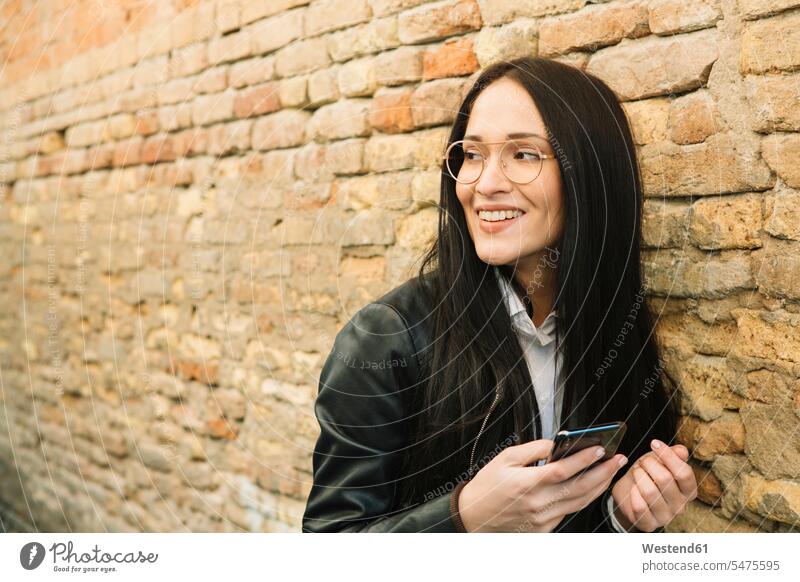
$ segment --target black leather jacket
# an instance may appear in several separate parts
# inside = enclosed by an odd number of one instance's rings
[[[450,511],[450,492],[410,507],[401,507],[398,481],[402,452],[407,442],[409,386],[420,386],[432,342],[430,310],[419,288],[420,280],[415,277],[360,309],[336,336],[333,348],[322,369],[315,411],[321,430],[313,455],[314,480],[303,518],[303,532],[457,532]],[[566,516],[555,531],[584,532],[613,532],[605,507],[610,489],[581,511]],[[488,438],[479,439],[480,452],[490,451],[499,445]]]

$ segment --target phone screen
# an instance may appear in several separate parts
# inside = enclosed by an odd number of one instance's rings
[[[599,445],[603,446],[605,450],[605,455],[587,468],[590,468],[614,456],[621,442],[627,428],[625,422],[619,421],[618,422],[606,423],[569,431],[560,431],[554,439],[553,449],[547,462],[553,462],[587,448]]]

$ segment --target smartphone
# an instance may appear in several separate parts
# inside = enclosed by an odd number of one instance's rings
[[[550,463],[593,446],[600,445],[604,447],[605,455],[584,470],[587,470],[602,462],[611,458],[615,455],[618,448],[626,431],[626,424],[622,421],[601,424],[579,429],[559,431],[555,436],[553,448],[546,462]]]

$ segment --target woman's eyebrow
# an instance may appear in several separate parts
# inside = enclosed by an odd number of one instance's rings
[[[512,139],[522,138],[527,137],[537,137],[542,139],[546,139],[545,137],[539,134],[527,132],[516,132],[507,134],[507,138]],[[462,139],[468,140],[483,141],[482,137],[478,135],[467,135]]]

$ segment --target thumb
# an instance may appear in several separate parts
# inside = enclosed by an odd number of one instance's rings
[[[553,440],[549,439],[539,439],[504,449],[503,453],[510,465],[525,466],[532,464],[538,460],[547,458],[551,451],[553,446]]]

